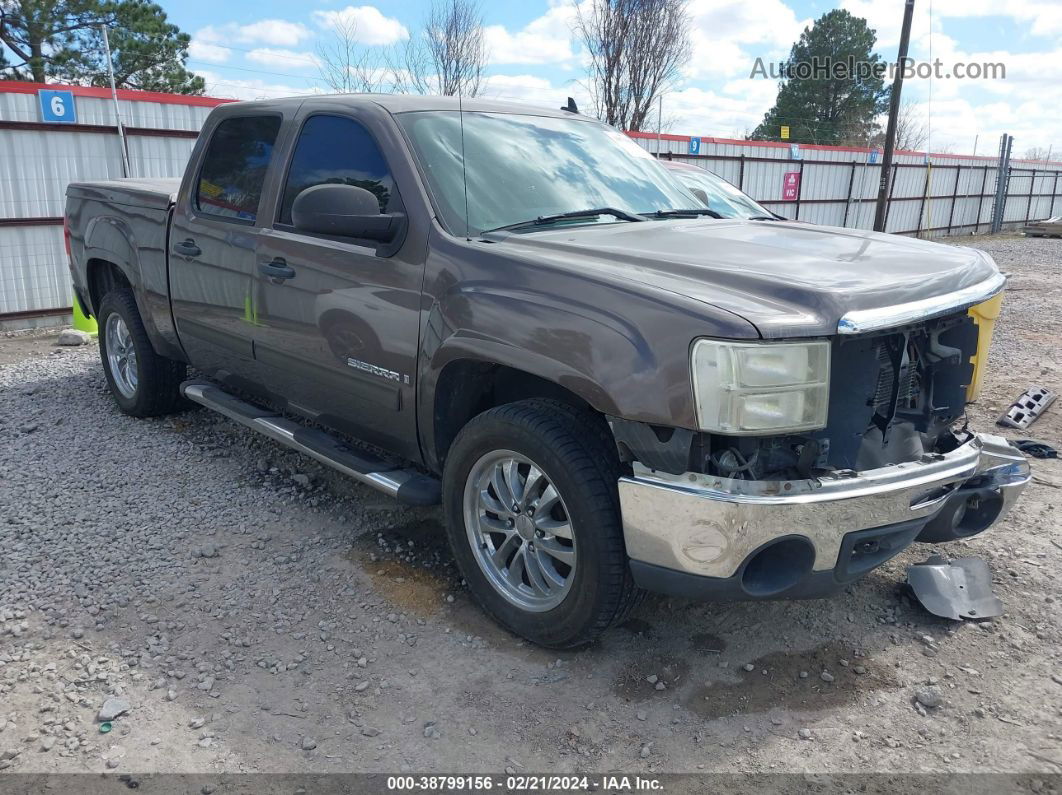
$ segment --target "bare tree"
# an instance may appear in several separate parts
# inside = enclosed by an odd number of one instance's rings
[[[316,51],[319,71],[322,79],[334,93],[378,92],[386,81],[386,71],[374,52],[359,42],[357,34],[357,24],[353,19],[340,17],[336,19],[331,32],[331,38],[318,44]]]
[[[1051,149],[1042,147],[1031,147],[1025,151],[1024,159],[1034,161],[1047,161],[1050,156]]]
[[[576,0],[575,30],[589,55],[588,78],[590,91],[597,115],[608,123],[626,130],[643,130],[651,124],[655,100],[675,82],[691,54],[687,0],[585,0],[581,3]]]
[[[929,140],[929,130],[927,120],[920,112],[917,103],[910,99],[903,99],[897,116],[896,139],[895,148],[900,150],[915,151],[921,150]]]
[[[897,116],[895,149],[906,151],[920,151],[929,142],[929,129],[926,117],[920,113],[918,103],[908,98],[903,98]],[[870,138],[868,144],[874,146],[884,146],[885,130],[880,130]],[[860,146],[864,143],[857,138],[852,138],[845,141],[848,145]]]
[[[481,89],[488,55],[486,46],[481,9],[475,0],[440,0],[432,5],[428,18],[421,32],[410,37],[401,55],[399,68],[392,67],[392,77],[398,89],[424,94],[476,96]]]

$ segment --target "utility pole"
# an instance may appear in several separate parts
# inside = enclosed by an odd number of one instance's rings
[[[874,231],[884,232],[889,186],[889,180],[895,143],[898,116],[903,79],[903,66],[908,54],[910,34],[913,14],[914,0],[905,0],[904,13],[895,75],[890,98],[890,107],[882,160],[881,173],[874,220]]]
[[[1014,137],[1005,133],[1001,136],[995,192],[990,230],[992,234],[997,234],[1001,231],[1009,186],[1009,180],[1010,160]]]
[[[120,113],[120,108],[117,95],[107,29],[105,25],[101,25],[100,29],[102,33],[112,96],[115,109],[117,130],[119,134],[123,168],[123,177],[131,176],[125,132]]]
[[[658,113],[657,136],[657,158],[662,159],[663,152],[661,147],[662,141],[662,94],[658,98]]]

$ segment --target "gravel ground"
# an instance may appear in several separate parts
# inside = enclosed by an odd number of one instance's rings
[[[934,619],[908,600],[900,586],[906,565],[924,559],[931,550],[919,544],[834,599],[810,602],[709,605],[650,597],[631,620],[588,649],[560,654],[535,648],[497,628],[471,604],[452,567],[435,510],[407,510],[205,410],[145,422],[120,415],[106,392],[96,347],[55,348],[53,337],[0,338],[0,769],[9,772],[537,772],[1006,771],[1040,775],[1062,771],[1062,677],[1057,568],[1062,557],[1062,463],[1035,461],[1035,480],[1010,518],[980,538],[948,548],[953,554],[976,554],[989,561],[1006,615],[978,624]],[[1014,275],[994,345],[983,400],[971,413],[985,431],[1010,401],[1033,381],[1062,388],[1062,241],[999,237],[974,241]],[[1034,436],[1059,444],[1062,406],[1055,406],[1032,428]],[[113,716],[109,734],[99,729],[101,708]]]

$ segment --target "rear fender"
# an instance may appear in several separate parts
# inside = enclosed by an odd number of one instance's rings
[[[186,357],[177,340],[170,313],[168,287],[163,273],[161,282],[149,290],[145,284],[144,270],[140,255],[141,246],[130,224],[117,216],[103,215],[92,218],[86,226],[83,261],[87,264],[96,259],[109,263],[121,273],[132,289],[138,310],[152,345],[159,354],[177,360],[185,361]],[[91,308],[92,314],[98,314],[99,295]],[[165,251],[155,258],[165,263]],[[86,278],[92,286],[86,266]]]
[[[138,296],[138,306],[143,316],[143,308],[139,304],[139,293],[143,280],[135,237],[132,230],[126,222],[114,216],[98,216],[91,219],[86,229],[84,256],[85,261],[102,260],[113,264],[124,276]],[[99,306],[92,306],[92,312],[98,312]]]

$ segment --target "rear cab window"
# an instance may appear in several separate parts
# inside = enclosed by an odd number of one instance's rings
[[[264,182],[282,120],[278,115],[263,115],[227,118],[216,127],[207,148],[200,171],[194,200],[196,210],[202,214],[254,224],[256,220]]]

